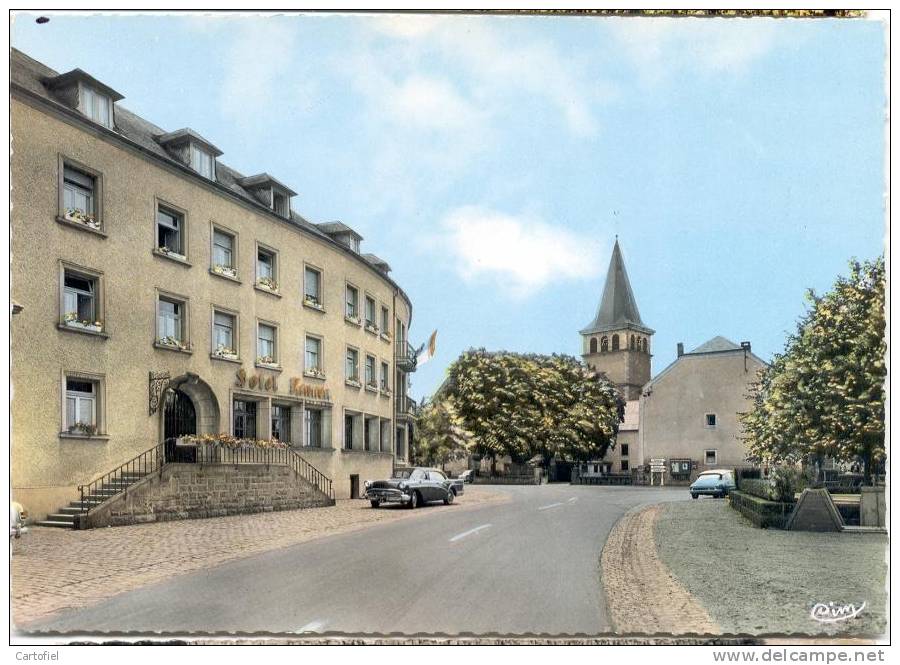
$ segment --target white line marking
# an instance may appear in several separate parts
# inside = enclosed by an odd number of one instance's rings
[[[560,502],[548,505],[538,508],[538,510],[544,510],[560,506],[563,506],[564,504]]]
[[[469,530],[459,534],[449,539],[449,542],[454,542],[461,539],[485,529],[489,528],[493,525],[489,524],[485,524]]]
[[[575,503],[578,499],[577,497],[573,497],[568,500],[568,503]]]
[[[300,633],[320,631],[324,626],[326,622],[320,621],[312,621],[301,627],[298,631]]]

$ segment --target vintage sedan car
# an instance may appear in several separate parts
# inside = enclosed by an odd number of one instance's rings
[[[446,504],[451,504],[457,496],[463,494],[464,486],[462,481],[448,479],[444,473],[436,469],[416,467],[396,470],[390,479],[379,481],[366,481],[365,498],[369,499],[372,507],[376,508],[385,503],[400,503],[410,508],[415,508],[433,501],[442,501]]]
[[[465,470],[458,475],[457,479],[465,483],[472,483],[474,480],[474,470]]]
[[[731,491],[737,489],[732,472],[728,470],[711,470],[701,473],[697,478],[690,486],[690,492],[693,499],[698,499],[700,495],[706,495],[723,498]]]

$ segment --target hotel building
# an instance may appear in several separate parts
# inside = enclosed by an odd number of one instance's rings
[[[332,481],[336,498],[357,496],[365,479],[390,474],[395,461],[406,461],[412,422],[407,380],[416,362],[407,338],[413,305],[391,276],[387,262],[360,249],[361,236],[342,222],[310,223],[292,208],[296,192],[268,173],[245,175],[225,165],[213,141],[190,129],[162,129],[121,107],[122,95],[79,68],[61,75],[15,49],[11,54],[11,295],[16,313],[11,318],[12,380],[12,494],[38,519],[75,498],[79,487],[171,436],[225,432],[239,437],[284,440]]]

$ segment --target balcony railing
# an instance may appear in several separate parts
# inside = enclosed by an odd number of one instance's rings
[[[395,345],[395,359],[397,368],[405,372],[414,372],[416,369],[416,351],[413,346],[404,340],[398,340]]]
[[[417,410],[417,404],[415,400],[406,396],[399,396],[397,400],[397,414],[403,416],[409,416],[411,417],[415,415]]]

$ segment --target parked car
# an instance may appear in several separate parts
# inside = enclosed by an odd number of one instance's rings
[[[716,497],[723,498],[730,492],[736,489],[733,472],[729,470],[711,470],[701,473],[697,478],[690,486],[690,492],[693,499],[698,499],[700,495],[708,495]]]
[[[459,474],[457,479],[460,480],[464,483],[472,483],[474,479],[474,470],[465,470]]]
[[[10,539],[19,538],[28,531],[26,524],[28,513],[19,502],[11,502],[10,507]]]
[[[389,480],[365,481],[365,498],[369,499],[372,507],[376,508],[385,503],[400,503],[412,508],[434,501],[442,501],[449,506],[464,490],[463,480],[449,479],[440,470],[421,467],[409,469],[397,469]]]

